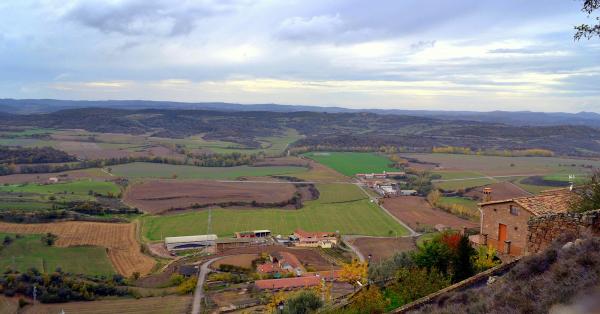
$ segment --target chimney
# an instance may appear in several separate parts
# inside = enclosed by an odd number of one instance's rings
[[[492,201],[492,195],[491,197],[492,191],[492,189],[488,187],[487,187],[483,189],[483,202],[488,202]]]

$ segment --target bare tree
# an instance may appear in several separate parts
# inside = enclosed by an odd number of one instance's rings
[[[590,39],[596,36],[600,36],[600,17],[596,16],[595,19],[598,23],[596,25],[590,24],[582,24],[574,27],[576,31],[574,36],[575,40],[579,40],[584,37],[585,38]],[[600,9],[600,0],[583,0],[584,4],[581,10],[586,13],[590,17],[596,10]]]

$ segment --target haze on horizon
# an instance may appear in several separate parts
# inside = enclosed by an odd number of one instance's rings
[[[600,112],[600,40],[573,41],[574,25],[590,22],[581,11],[581,2],[576,0],[486,1],[467,0],[453,1],[381,0],[375,5],[356,0],[315,1],[217,0],[182,1],[151,0],[100,1],[11,0],[0,3],[0,90],[0,98],[46,98],[100,100],[105,99],[131,99],[197,102],[268,103],[391,109],[549,111],[575,112],[588,111]]]

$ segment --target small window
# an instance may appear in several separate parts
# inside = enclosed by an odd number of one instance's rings
[[[518,207],[511,205],[510,204],[509,211],[510,209],[510,214],[517,216],[518,214]]]

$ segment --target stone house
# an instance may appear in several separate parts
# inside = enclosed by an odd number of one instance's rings
[[[483,191],[487,196],[487,201],[479,204],[480,210],[480,234],[469,237],[472,242],[478,245],[485,245],[493,247],[500,253],[512,256],[519,256],[527,253],[528,229],[528,222],[531,217],[536,217],[549,214],[564,213],[569,210],[573,201],[577,195],[570,188],[545,191],[537,195],[521,197],[503,200],[491,201],[491,190]]]

